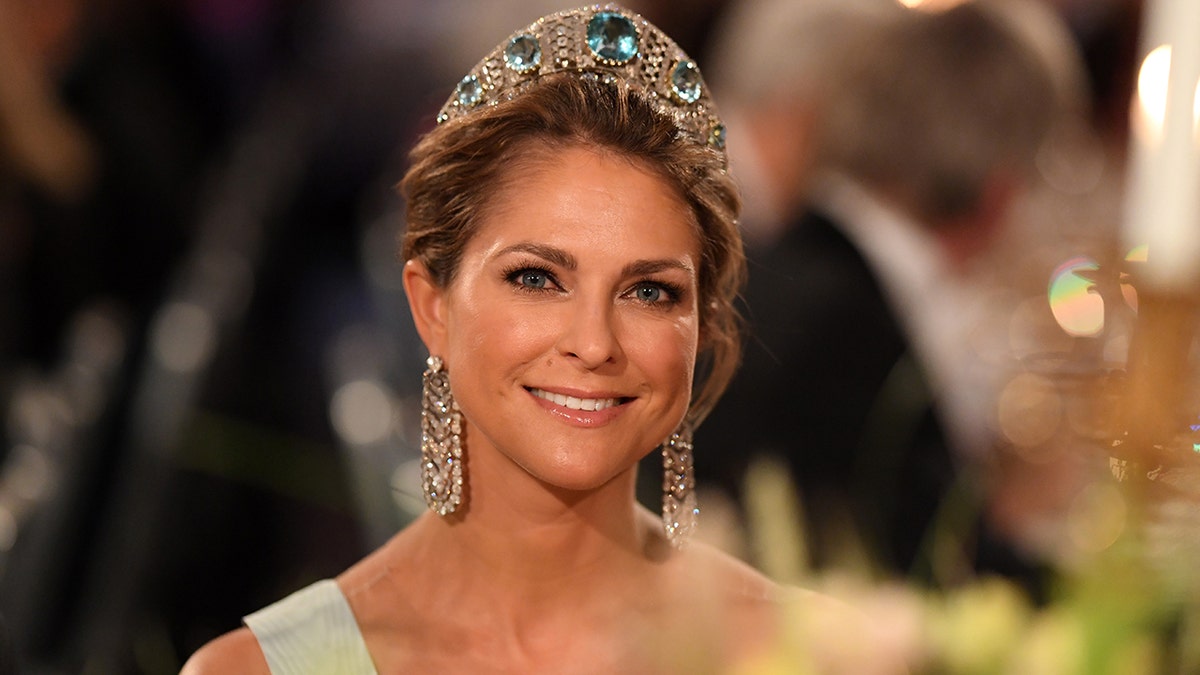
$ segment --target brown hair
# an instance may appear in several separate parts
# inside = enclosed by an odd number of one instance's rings
[[[567,72],[541,78],[513,99],[438,126],[417,143],[411,154],[412,165],[399,187],[407,203],[407,228],[402,241],[402,259],[418,259],[427,267],[437,284],[444,288],[452,282],[464,248],[477,229],[484,206],[513,179],[511,171],[534,140],[552,146],[574,144],[601,147],[646,162],[674,185],[695,215],[700,229],[701,263],[699,274],[701,349],[697,389],[687,419],[697,425],[717,401],[734,373],[740,356],[739,320],[733,303],[744,280],[745,261],[736,220],[741,201],[719,153],[705,145],[705,139],[691,139],[671,119],[626,87]]]

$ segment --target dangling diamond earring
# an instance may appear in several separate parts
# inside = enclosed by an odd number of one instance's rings
[[[693,459],[693,448],[690,429],[682,425],[662,446],[664,472],[662,516],[667,539],[677,548],[682,548],[697,526],[697,520],[699,511],[696,498]]]
[[[461,415],[450,389],[448,376],[443,368],[444,364],[440,357],[431,355],[427,360],[427,368],[423,374],[423,395],[421,419],[422,431],[421,451],[422,455],[422,488],[425,501],[431,510],[443,516],[453,513],[462,503],[464,491],[463,464],[463,454],[461,440]]]

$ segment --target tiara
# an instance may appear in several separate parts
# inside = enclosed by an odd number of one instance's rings
[[[670,117],[683,132],[725,155],[725,126],[720,120],[697,65],[672,39],[639,15],[617,5],[609,4],[577,8],[547,15],[513,34],[478,63],[459,83],[436,117],[439,124],[468,115],[475,109],[513,99],[539,77],[558,72],[578,73],[582,77],[616,84],[621,83],[645,97],[656,109]]]

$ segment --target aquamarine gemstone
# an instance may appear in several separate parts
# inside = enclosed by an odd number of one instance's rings
[[[471,107],[479,103],[482,97],[483,90],[478,78],[474,75],[468,75],[461,80],[456,88],[456,94],[459,104],[466,107]]]
[[[708,141],[709,145],[719,150],[724,150],[726,146],[726,129],[725,125],[721,123],[717,123],[711,128]]]
[[[672,71],[670,79],[672,91],[679,99],[687,103],[692,103],[698,100],[701,94],[701,76],[697,65],[694,61],[685,59],[677,64]]]
[[[626,17],[616,12],[602,11],[595,14],[588,23],[586,33],[588,46],[595,55],[603,61],[615,65],[624,64],[638,55],[638,32],[632,21]]]
[[[541,48],[537,39],[533,35],[524,34],[514,37],[508,44],[504,52],[504,58],[507,66],[520,73],[528,72],[539,65],[541,60]]]

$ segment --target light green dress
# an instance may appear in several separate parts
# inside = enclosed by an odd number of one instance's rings
[[[272,675],[378,675],[348,602],[334,580],[326,579],[315,583],[267,607],[245,617],[244,621],[255,636],[265,656]]]

